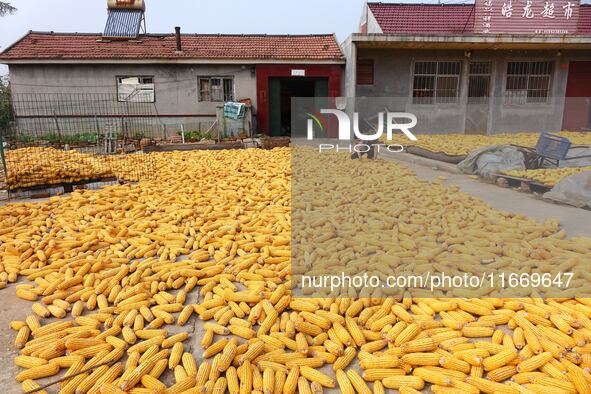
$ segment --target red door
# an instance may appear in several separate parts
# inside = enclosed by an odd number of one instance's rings
[[[574,131],[591,129],[591,61],[572,61],[569,65],[569,71],[566,92],[566,97],[563,121],[563,130]]]

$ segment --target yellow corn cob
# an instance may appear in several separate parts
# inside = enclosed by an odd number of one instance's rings
[[[573,384],[579,393],[584,393],[591,392],[591,384],[585,375],[580,369],[576,368],[572,368],[567,375],[569,379]]]
[[[100,389],[100,393],[103,394],[124,394],[125,392],[114,385],[112,384],[103,384]]]
[[[300,375],[309,380],[320,383],[323,387],[334,388],[335,386],[335,382],[332,378],[317,370],[306,366],[300,366]]]
[[[286,378],[285,385],[284,383],[283,393],[286,394],[293,394],[295,393],[297,388],[297,384],[300,374],[299,367],[295,366],[289,372]]]
[[[240,393],[246,393],[251,392],[253,384],[253,368],[250,362],[247,361],[241,365],[238,369],[238,376],[240,384]]]
[[[18,382],[22,382],[26,380],[33,380],[47,377],[55,375],[59,372],[59,365],[52,363],[36,366],[21,372],[15,377]]]
[[[15,357],[14,361],[17,366],[27,369],[46,364],[48,363],[48,361],[44,359],[36,357],[22,355],[20,356]]]
[[[469,377],[468,377],[465,382],[473,386],[486,393],[514,393],[515,389],[507,385],[487,380],[482,378],[474,377]]]
[[[441,360],[441,355],[434,353],[409,353],[402,356],[401,360],[405,363],[416,366],[429,366],[427,365],[435,366],[439,366],[440,358]]]
[[[497,369],[506,365],[512,361],[517,357],[517,352],[510,350],[505,350],[492,356],[486,358],[482,361],[482,365],[485,371],[489,371],[495,369]]]
[[[178,394],[182,393],[191,388],[195,386],[195,378],[193,377],[188,377],[176,383],[170,387],[164,392],[167,394]]]
[[[507,365],[488,371],[487,377],[495,382],[501,382],[506,380],[510,378],[517,373],[516,367],[511,365]]]
[[[28,340],[31,333],[31,329],[28,326],[24,326],[19,329],[14,343],[16,348],[18,349],[22,349],[24,347]]]
[[[231,394],[238,394],[240,388],[239,384],[238,375],[235,367],[231,366],[226,372],[227,388],[230,393]]]
[[[333,368],[335,371],[339,369],[344,369],[352,362],[355,357],[357,352],[356,352],[355,348],[351,347],[347,347],[344,351],[342,356],[336,359],[336,360],[333,365]]]
[[[547,363],[553,358],[552,353],[548,352],[545,352],[528,359],[521,362],[517,365],[517,371],[521,373],[522,372],[528,372],[533,371],[540,368]]]
[[[412,323],[405,328],[396,338],[394,342],[395,347],[396,346],[400,346],[404,343],[408,342],[414,338],[419,334],[420,330],[420,326],[416,323]]]
[[[275,380],[275,373],[273,369],[271,368],[265,368],[263,372],[263,393],[266,394],[273,394],[274,390]]]
[[[336,379],[338,383],[340,390],[341,393],[346,394],[355,394],[355,390],[352,385],[348,378],[346,373],[342,370],[337,368],[336,373]]]
[[[305,377],[301,376],[298,379],[298,394],[312,394],[312,393],[309,382],[307,381]]]
[[[38,390],[41,386],[33,380],[27,380],[23,381],[21,386],[23,391],[28,392],[36,389],[35,393],[42,394],[47,394],[47,391],[43,390]]]
[[[415,376],[390,376],[392,377],[385,378],[382,382],[384,387],[399,390],[402,386],[420,390],[424,389],[424,381],[421,377]]]
[[[170,353],[168,364],[168,368],[170,369],[174,369],[181,361],[184,351],[184,347],[182,343],[183,342],[178,342],[173,345],[172,350]]]
[[[406,342],[401,345],[401,349],[406,353],[425,352],[431,351],[435,349],[437,345],[433,338],[428,337],[426,338],[422,338],[413,340]]]
[[[188,337],[190,335],[186,332],[181,332],[181,333],[171,336],[165,339],[160,345],[164,348],[170,348],[176,343],[185,341]]]
[[[402,369],[389,368],[391,369],[383,368],[376,369],[367,369],[363,372],[362,376],[365,381],[371,381],[382,380],[387,377],[392,376],[398,376],[405,375],[405,371]]]
[[[287,372],[283,370],[279,370],[275,371],[275,376],[274,389],[273,394],[279,394],[283,393],[284,386],[286,382],[287,374]]]
[[[354,370],[353,369],[349,369],[346,373],[348,379],[355,390],[358,394],[371,394],[371,390],[364,381],[362,377]]]
[[[211,365],[205,362],[199,366],[197,373],[196,379],[196,383],[198,386],[203,385],[205,384],[208,379],[210,373],[211,367]]]

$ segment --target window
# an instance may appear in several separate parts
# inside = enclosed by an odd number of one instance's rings
[[[413,103],[418,104],[453,103],[457,102],[461,69],[461,61],[417,61],[414,66],[413,93]]]
[[[469,66],[468,98],[468,103],[473,104],[485,104],[489,102],[490,79],[491,63],[489,62],[471,62]]]
[[[553,66],[552,62],[546,61],[540,62],[508,62],[505,96],[505,104],[547,103],[549,95]]]
[[[233,78],[211,77],[203,77],[199,79],[199,100],[206,102],[223,102],[234,101],[234,89]]]
[[[155,102],[155,97],[154,78],[150,76],[126,76],[124,77],[117,77],[117,85],[118,101],[123,102]]]
[[[357,85],[374,85],[374,59],[358,59],[357,66]]]

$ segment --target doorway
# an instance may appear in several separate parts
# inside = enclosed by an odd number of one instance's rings
[[[563,121],[563,130],[574,131],[591,131],[591,61],[572,61],[569,66]]]
[[[491,62],[470,62],[469,67],[468,94],[466,111],[465,130],[465,134],[487,134],[490,97],[491,67]]]
[[[328,97],[328,78],[310,78],[304,77],[300,78],[278,77],[269,78],[269,136],[291,136],[292,114],[292,98],[299,97]]]

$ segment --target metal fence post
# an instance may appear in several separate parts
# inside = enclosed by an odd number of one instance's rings
[[[4,149],[4,141],[3,134],[4,133],[0,132],[0,160],[1,158],[4,174],[5,180],[7,180],[8,175],[7,170],[7,166],[5,158]]]

